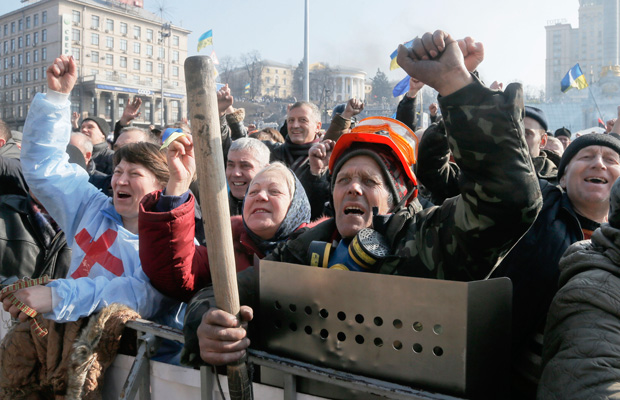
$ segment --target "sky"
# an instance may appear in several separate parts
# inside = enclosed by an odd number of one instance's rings
[[[485,45],[485,60],[479,68],[483,79],[489,83],[496,80],[506,83],[519,81],[528,86],[543,88],[545,80],[545,26],[549,21],[564,20],[577,28],[579,1],[575,0],[469,0],[380,0],[309,0],[310,18],[310,63],[326,62],[333,67],[338,65],[363,69],[369,78],[374,77],[378,68],[387,73],[390,80],[400,80],[406,75],[401,69],[389,72],[389,56],[398,45],[426,32],[442,29],[456,38],[470,36]],[[238,59],[241,54],[257,50],[262,58],[295,65],[303,58],[304,42],[304,0],[144,0],[144,7],[176,25],[192,31],[188,41],[188,55],[196,55],[198,36],[212,28],[214,45],[201,50],[200,54],[209,55],[214,49],[219,59],[228,56]],[[21,7],[20,0],[1,0],[0,15]]]

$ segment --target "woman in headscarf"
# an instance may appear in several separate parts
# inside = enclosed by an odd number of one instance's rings
[[[140,256],[143,268],[153,285],[164,294],[178,300],[189,301],[197,291],[211,283],[208,254],[208,248],[194,244],[194,197],[187,191],[195,170],[193,144],[190,137],[183,137],[171,143],[168,152],[168,159],[171,176],[165,191],[158,191],[146,196],[142,202],[139,217]],[[292,172],[284,164],[277,162],[264,167],[250,182],[244,201],[242,215],[230,217],[237,272],[254,264],[254,256],[262,258],[273,251],[279,243],[286,241],[296,232],[307,226],[310,220],[310,205],[302,185]],[[204,208],[204,212],[219,212],[219,210]]]

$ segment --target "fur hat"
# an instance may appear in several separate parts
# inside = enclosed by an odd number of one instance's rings
[[[540,109],[535,107],[529,106],[525,106],[525,117],[528,117],[533,119],[537,121],[546,132],[548,130],[548,126],[546,118],[544,112]]]
[[[575,155],[583,148],[591,146],[604,146],[610,148],[620,155],[620,140],[608,134],[597,134],[593,133],[581,136],[571,142],[569,146],[565,150],[558,166],[558,180],[562,177],[567,166]]]
[[[96,123],[99,128],[105,137],[106,137],[106,139],[110,132],[110,127],[107,121],[106,121],[102,118],[94,116],[93,117],[89,117],[85,118],[82,122],[83,123],[86,121],[90,120]]]

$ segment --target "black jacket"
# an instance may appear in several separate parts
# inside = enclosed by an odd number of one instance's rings
[[[43,233],[35,220],[35,216],[30,206],[28,197],[16,195],[5,195],[0,197],[0,260],[2,260],[0,267],[0,274],[7,277],[14,276],[36,278],[46,274],[52,278],[65,278],[71,262],[71,250],[67,245],[63,231],[52,234]]]
[[[92,159],[95,163],[96,169],[101,172],[107,175],[111,175],[113,172],[113,157],[114,153],[108,146],[107,142],[103,142],[93,146],[93,150]]]

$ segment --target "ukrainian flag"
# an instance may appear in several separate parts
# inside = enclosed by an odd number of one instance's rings
[[[391,62],[390,63],[390,70],[393,70],[399,68],[399,66],[396,59],[397,58],[398,48],[390,55]],[[413,40],[410,41],[405,43],[404,42],[404,46],[408,48],[412,48]]]
[[[249,83],[245,85],[244,88],[244,93],[247,94],[250,92],[250,87],[251,87],[250,83]]]
[[[201,35],[201,36],[198,41],[197,51],[199,51],[203,48],[209,45],[213,45],[212,30],[210,30]]]
[[[561,91],[566,92],[572,88],[576,88],[580,90],[588,87],[585,77],[578,63],[573,67],[572,67],[561,81]]]

